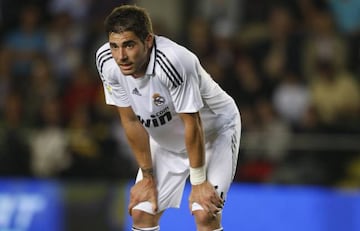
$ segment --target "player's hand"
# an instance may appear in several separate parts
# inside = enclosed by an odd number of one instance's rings
[[[220,212],[223,207],[224,202],[223,200],[218,194],[215,189],[213,185],[211,185],[207,180],[203,183],[198,185],[192,185],[191,194],[190,192],[189,203],[191,213],[192,211],[192,205],[195,201],[196,202],[202,206],[204,210],[213,216],[217,216],[217,213]]]
[[[158,210],[157,197],[157,190],[155,180],[153,177],[145,177],[140,181],[138,182],[131,188],[130,193],[130,200],[128,208],[128,211],[131,217],[133,207],[134,207],[141,202],[149,201],[152,205],[153,210],[154,214]]]

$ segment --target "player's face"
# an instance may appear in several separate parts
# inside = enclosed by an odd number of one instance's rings
[[[109,34],[109,41],[112,55],[119,67],[121,71],[124,75],[131,75],[136,78],[144,76],[147,66],[149,62],[151,49],[153,42],[153,36],[149,35],[143,43],[133,32],[129,31],[125,31],[120,33],[113,33],[113,32]]]

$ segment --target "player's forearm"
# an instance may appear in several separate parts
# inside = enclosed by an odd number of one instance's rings
[[[146,170],[152,168],[152,163],[149,145],[149,138],[147,133],[140,123],[135,122],[133,123],[128,124],[124,127],[129,144],[132,149],[138,164],[141,169]]]
[[[205,155],[204,139],[204,135],[201,120],[199,113],[193,113],[191,114],[181,114],[181,118],[183,119],[185,127],[185,139],[186,147],[188,152],[190,168],[190,181],[192,185],[199,185],[205,182],[206,180]]]
[[[152,175],[152,162],[149,141],[149,137],[147,132],[143,126],[140,123],[135,115],[129,110],[122,109],[124,110],[119,109],[120,114],[123,127],[129,144],[132,150],[136,160],[139,166],[142,170],[144,175]]]
[[[198,113],[193,113],[191,114],[184,114],[181,116],[184,122],[185,128],[185,140],[187,152],[188,152],[190,167],[195,168],[201,167],[205,164],[204,143],[204,137],[203,130],[200,117]]]

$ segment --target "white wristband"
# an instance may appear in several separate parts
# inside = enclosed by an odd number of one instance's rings
[[[192,185],[198,185],[204,182],[205,182],[206,178],[206,171],[205,166],[201,166],[203,167],[194,168],[190,167],[190,181]]]

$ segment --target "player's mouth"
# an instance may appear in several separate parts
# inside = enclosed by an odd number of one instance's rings
[[[130,70],[132,67],[132,63],[121,63],[123,64],[119,64],[119,66],[122,70],[127,71],[125,70]]]

